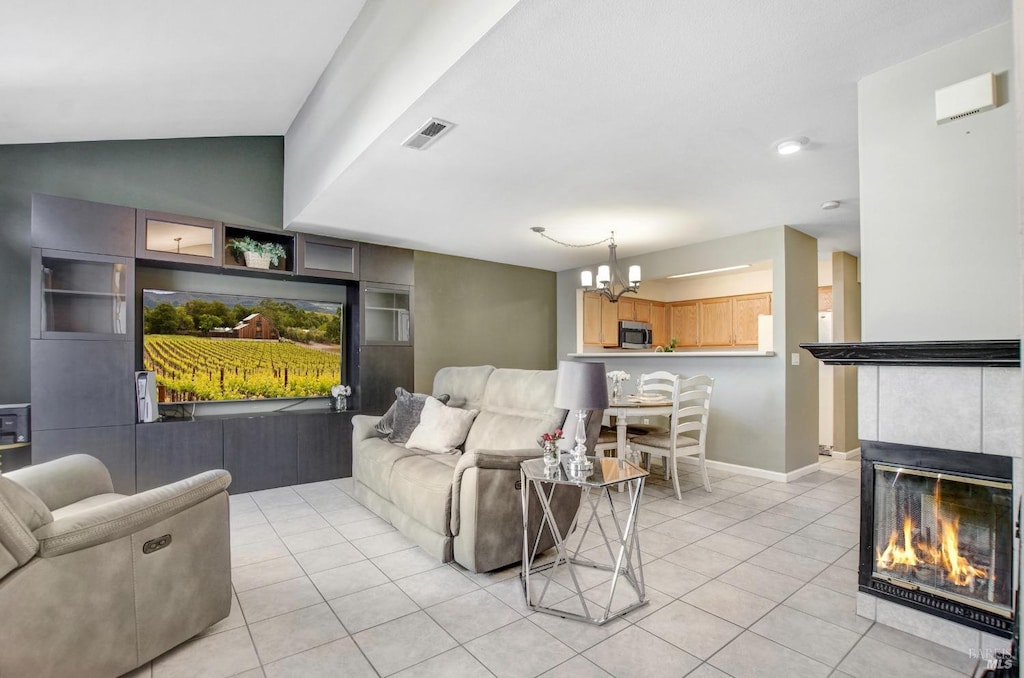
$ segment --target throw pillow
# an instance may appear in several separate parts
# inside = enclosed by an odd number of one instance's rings
[[[398,400],[396,400],[378,422],[374,428],[376,432],[379,436],[388,438],[390,442],[405,442],[403,441],[390,440],[390,437],[394,430],[396,412],[398,404]],[[428,396],[428,394],[410,393],[400,386],[395,390],[396,398],[408,397],[409,396],[425,401]],[[447,394],[442,394],[435,397],[443,403],[447,403],[451,396]]]
[[[405,446],[411,448],[442,454],[456,452],[458,447],[464,443],[475,418],[479,413],[479,409],[463,410],[458,408],[448,407],[435,398],[428,398],[423,407],[419,424],[412,432]]]

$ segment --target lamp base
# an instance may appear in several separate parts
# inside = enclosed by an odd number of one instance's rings
[[[577,456],[574,451],[569,457],[566,462],[566,466],[569,473],[578,474],[591,471],[593,468],[593,463],[585,456],[581,455]]]

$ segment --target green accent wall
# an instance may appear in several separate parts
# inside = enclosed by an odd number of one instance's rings
[[[244,225],[282,228],[283,136],[118,141],[0,146],[0,289],[0,346],[4,370],[0,382],[0,403],[29,401],[29,304],[31,193],[37,192],[200,217]]]
[[[499,367],[531,369],[556,369],[556,273],[548,271],[417,251],[415,253],[414,331],[415,389],[420,392],[430,392],[435,372],[442,367],[489,364]]]

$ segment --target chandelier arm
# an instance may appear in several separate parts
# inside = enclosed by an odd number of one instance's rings
[[[612,240],[613,240],[613,236],[592,243],[582,244],[573,244],[564,242],[556,239],[539,230],[535,230],[540,236],[562,246],[573,248],[585,248],[603,244]]]

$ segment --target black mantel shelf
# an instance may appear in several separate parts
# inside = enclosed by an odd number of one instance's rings
[[[845,343],[803,343],[799,346],[809,351],[815,358],[831,365],[878,365],[1020,367],[1020,340],[980,340],[974,341],[865,342]]]

